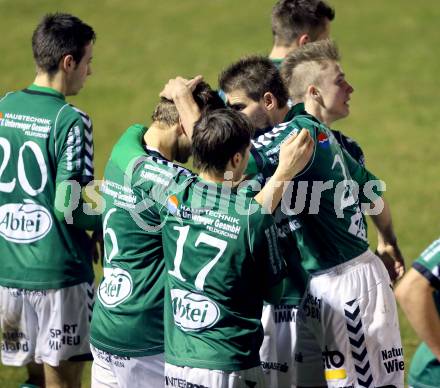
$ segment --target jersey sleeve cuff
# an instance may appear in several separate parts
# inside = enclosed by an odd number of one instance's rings
[[[427,279],[432,286],[433,287],[438,290],[440,290],[440,279],[433,274],[430,270],[418,262],[414,262],[412,266],[414,269]]]

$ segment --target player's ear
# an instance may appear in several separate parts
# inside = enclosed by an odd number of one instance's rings
[[[306,93],[308,97],[314,100],[317,100],[321,99],[320,91],[319,90],[316,86],[312,85],[309,85]]]
[[[277,100],[275,96],[270,92],[266,92],[263,96],[263,100],[266,110],[270,111],[277,108]]]
[[[305,34],[301,34],[297,39],[298,48],[310,42],[310,38],[308,34],[306,32]]]
[[[60,69],[66,72],[69,72],[75,69],[76,67],[76,62],[73,57],[73,56],[69,54],[64,56],[63,56],[61,60],[60,61]]]
[[[240,152],[236,152],[231,159],[231,164],[233,168],[235,168],[240,165],[241,161],[243,157],[241,153]]]

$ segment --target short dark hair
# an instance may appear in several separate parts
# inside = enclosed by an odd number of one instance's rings
[[[332,21],[335,16],[335,10],[322,0],[279,0],[274,6],[272,10],[272,32],[275,44],[282,46],[290,46],[301,34],[306,33],[310,35],[312,41],[315,40],[324,27],[326,20]]]
[[[78,65],[85,53],[85,47],[91,42],[96,41],[96,35],[93,29],[78,18],[72,15],[63,13],[46,14],[35,30],[32,37],[32,43],[33,55],[36,63],[39,68],[50,74],[54,74],[58,69],[60,60],[66,55],[72,55]]]
[[[193,97],[195,101],[202,113],[216,109],[225,108],[225,104],[217,92],[212,89],[208,83],[201,81],[196,87],[193,92]],[[179,114],[175,105],[174,102],[165,98],[161,98],[159,103],[156,106],[151,117],[153,121],[163,123],[169,126],[176,125],[179,121]]]
[[[266,92],[271,92],[276,98],[280,108],[284,107],[287,103],[288,99],[288,92],[284,84],[277,68],[269,58],[261,56],[249,56],[241,59],[224,70],[219,77],[219,87],[226,93],[236,90],[243,90],[249,98],[255,101],[261,100]]]
[[[224,173],[228,161],[238,152],[243,154],[250,143],[254,130],[250,121],[243,113],[229,109],[220,109],[208,113],[202,116],[195,124],[192,139],[192,150],[194,161],[194,166],[201,171],[213,171],[218,174]]]

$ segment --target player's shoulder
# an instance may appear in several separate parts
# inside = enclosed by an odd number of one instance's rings
[[[135,124],[127,128],[122,134],[113,146],[108,163],[108,165],[116,166],[118,169],[127,173],[129,169],[132,171],[138,159],[145,155],[142,145],[142,136],[146,128],[140,125]]]
[[[142,161],[143,164],[148,165],[153,165],[158,172],[168,175],[171,175],[175,177],[180,176],[185,177],[189,177],[195,175],[189,169],[179,164],[173,162],[167,159],[157,151],[153,151],[147,148],[146,149],[146,157]]]
[[[365,163],[365,158],[364,153],[361,147],[358,142],[357,142],[352,138],[344,134],[340,131],[333,129],[331,131],[333,135],[339,144],[357,161],[362,165],[366,164]]]
[[[286,138],[289,134],[298,132],[299,128],[297,124],[294,119],[281,123],[275,126],[251,141],[256,150],[263,148],[268,148],[276,144]]]
[[[93,139],[92,130],[92,122],[89,116],[84,112],[67,102],[60,99],[51,103],[54,109],[55,107],[54,118],[54,122],[55,134],[60,135],[63,139],[64,134],[70,134],[72,130],[77,138],[84,136],[89,144],[91,144]]]
[[[165,158],[158,150],[151,148],[144,144],[143,137],[148,128],[140,124],[133,124],[125,130],[116,143],[113,148],[110,156],[109,163],[125,173],[125,175],[134,176],[141,185],[158,183],[162,185],[167,184],[172,180],[176,180],[182,177],[192,175],[191,171],[184,167],[174,163]]]
[[[145,152],[143,156],[137,159],[134,169],[133,175],[137,177],[142,184],[149,186],[156,184],[162,187],[166,187],[168,191],[172,192],[177,187],[186,186],[187,182],[192,181],[195,175],[187,168],[168,160],[158,152],[145,147]]]
[[[0,104],[6,101],[10,98],[15,96],[17,93],[17,91],[11,91],[7,92],[3,95],[0,96]]]
[[[277,148],[284,140],[292,135],[296,134],[303,128],[308,129],[313,136],[317,127],[320,127],[320,123],[312,116],[304,112],[294,116],[288,120],[278,124],[252,141],[252,143],[257,150],[271,148]]]
[[[438,239],[433,242],[421,253],[419,257],[416,261],[422,262],[427,264],[438,265],[440,264],[440,239]]]
[[[421,254],[414,262],[412,266],[416,270],[426,278],[434,288],[440,290],[440,239],[438,239],[425,249]]]
[[[69,103],[66,103],[63,107],[63,113],[66,117],[70,117],[76,120],[81,123],[85,127],[83,128],[90,129],[92,126],[92,122],[90,116],[85,112],[73,105]]]

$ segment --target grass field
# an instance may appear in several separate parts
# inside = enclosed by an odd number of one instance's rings
[[[215,87],[218,71],[244,54],[256,53],[267,54],[271,44],[269,11],[275,0],[170,0],[166,2],[107,0],[83,1],[51,0],[0,0],[0,13],[3,17],[0,26],[0,93],[25,87],[33,81],[33,64],[30,43],[31,31],[45,12],[62,11],[73,13],[93,25],[98,34],[93,61],[93,73],[80,95],[70,100],[93,117],[97,177],[101,176],[112,145],[126,127],[134,122],[147,123],[159,91],[168,78],[178,75],[202,74]],[[332,35],[338,43],[343,56],[342,63],[347,77],[355,89],[351,102],[351,116],[340,123],[338,128],[356,139],[366,152],[367,166],[387,183],[387,197],[392,207],[396,231],[408,266],[421,250],[439,235],[440,225],[438,200],[440,191],[438,148],[440,142],[438,98],[438,21],[440,17],[440,5],[437,0],[414,1],[410,0],[378,0],[360,1],[332,0],[331,4],[336,8],[336,18],[332,26]],[[0,366],[0,387],[15,387],[25,378],[24,370]],[[403,316],[401,326],[407,362],[411,357],[419,341]],[[89,386],[89,370],[84,377],[84,385]]]

